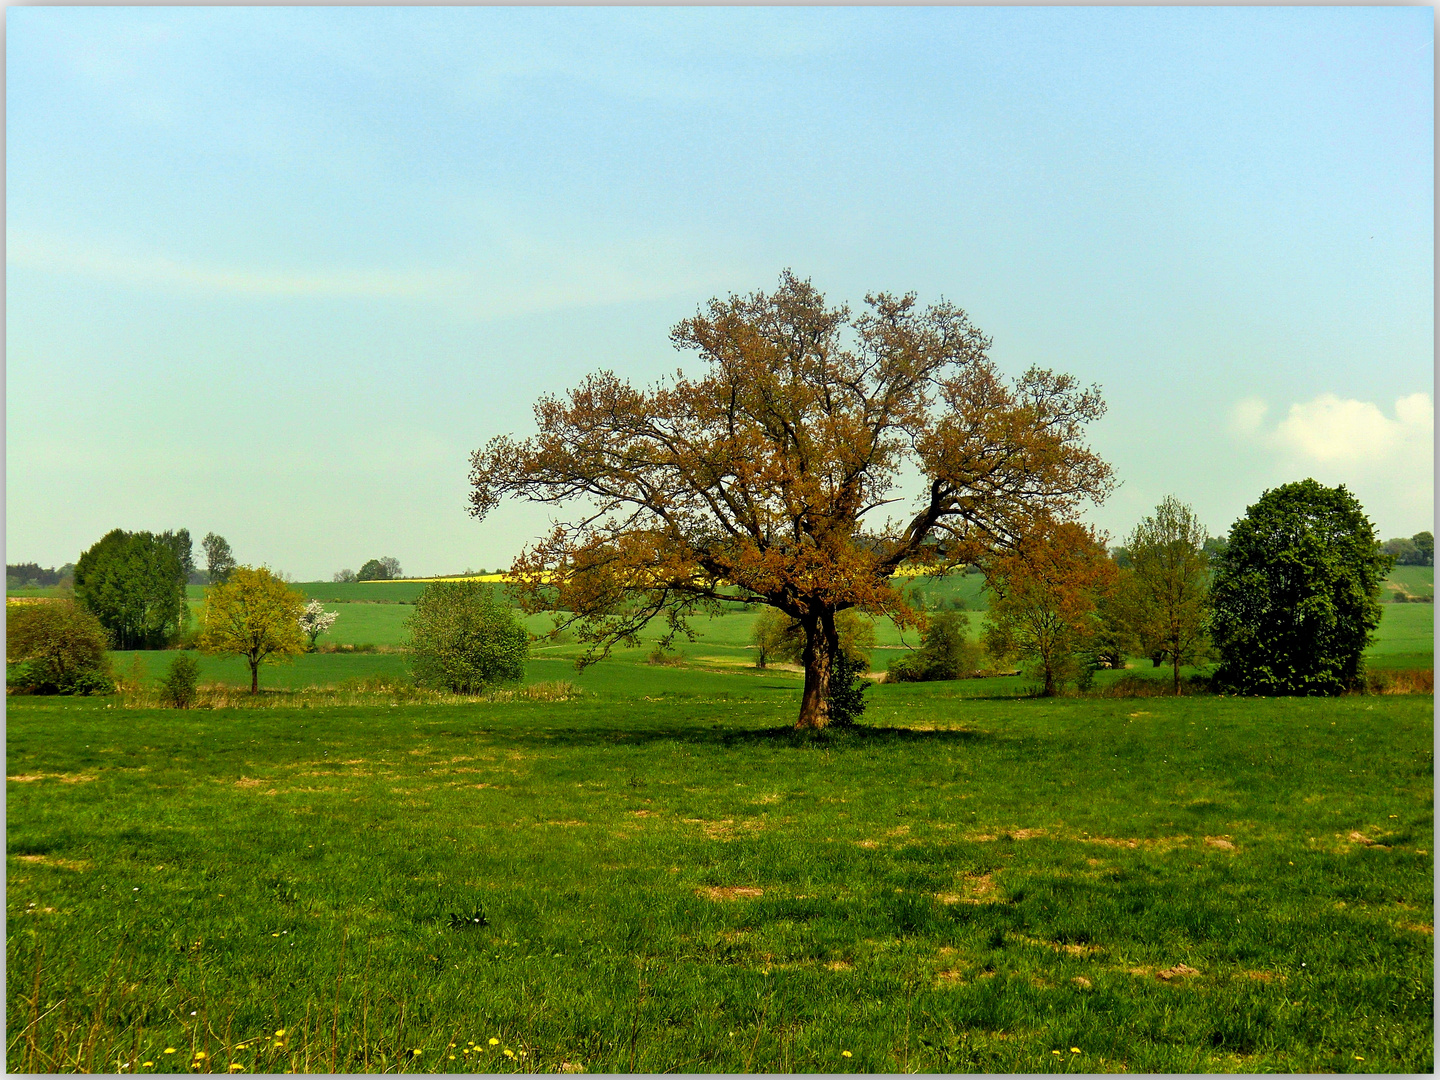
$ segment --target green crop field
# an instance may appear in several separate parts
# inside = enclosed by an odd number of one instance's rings
[[[1384,584],[1384,599],[1388,600],[1398,593],[1403,592],[1412,597],[1434,598],[1434,568],[1425,566],[1394,566]]]
[[[880,687],[861,730],[802,739],[790,731],[799,691],[782,677],[610,664],[588,699],[555,703],[176,712],[117,708],[111,699],[9,699],[8,708],[7,1062],[12,1071],[872,1071],[1429,1071],[1433,1066],[1433,722],[1429,698],[1018,700],[954,696],[951,685]]]

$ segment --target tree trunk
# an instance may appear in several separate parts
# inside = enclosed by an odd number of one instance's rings
[[[829,681],[831,670],[831,654],[826,645],[824,632],[818,615],[808,615],[801,620],[807,637],[802,659],[805,669],[805,680],[800,713],[796,728],[818,730],[826,727],[829,721],[828,706]]]
[[[1179,650],[1177,649],[1172,653],[1173,663],[1173,689],[1175,697],[1181,695]]]
[[[252,683],[250,691],[252,695],[258,693],[258,671],[259,659],[250,660],[250,665],[252,673]]]

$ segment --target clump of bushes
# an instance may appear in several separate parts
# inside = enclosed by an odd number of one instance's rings
[[[892,662],[886,676],[886,682],[909,682],[942,681],[973,677],[979,673],[983,650],[968,638],[969,618],[964,612],[952,610],[931,614],[920,648]]]
[[[41,603],[7,605],[6,649],[7,669],[7,691],[36,694],[107,694],[114,691],[114,681],[106,651],[109,645],[108,635],[99,620],[88,610],[68,599]]]

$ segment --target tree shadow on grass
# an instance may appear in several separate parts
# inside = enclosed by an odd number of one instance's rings
[[[471,729],[452,726],[434,733],[436,737],[470,738],[480,733],[514,745],[549,748],[565,747],[638,746],[664,742],[719,748],[762,747],[843,750],[907,744],[957,745],[998,738],[993,732],[967,728],[932,729],[858,724],[832,727],[818,732],[797,730],[791,725],[757,728],[727,727],[717,724],[659,722],[642,726],[606,724],[539,729],[480,726]]]

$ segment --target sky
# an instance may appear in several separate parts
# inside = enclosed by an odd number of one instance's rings
[[[6,561],[60,565],[115,527],[225,535],[238,558],[311,581],[392,554],[410,576],[504,566],[547,526],[548,508],[508,503],[481,523],[467,516],[469,454],[495,434],[533,432],[533,402],[606,368],[643,385],[696,361],[669,345],[668,329],[712,297],[772,288],[787,267],[839,303],[881,290],[956,303],[993,339],[992,358],[1010,375],[1038,363],[1102,386],[1109,411],[1088,436],[1122,483],[1088,518],[1118,541],[1167,494],[1191,504],[1211,533],[1222,533],[1268,488],[1307,477],[1351,488],[1385,538],[1433,528],[1433,11],[1429,8],[211,8],[11,7],[6,11]]]

